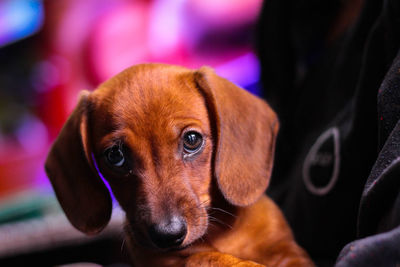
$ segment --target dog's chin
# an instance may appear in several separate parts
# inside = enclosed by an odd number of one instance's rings
[[[134,231],[136,230],[132,229],[131,225],[129,225],[125,228],[127,228],[127,233],[130,237],[130,239],[134,241],[138,246],[151,250],[161,252],[166,252],[179,251],[184,249],[188,247],[192,243],[186,243],[185,245],[185,242],[179,246],[169,247],[165,248],[161,248],[157,246],[143,233],[139,231]]]
[[[185,249],[189,246],[190,246],[190,244],[188,245],[181,245],[176,247],[166,248],[162,248],[164,249],[156,248],[160,251],[165,252],[169,252],[180,251]]]

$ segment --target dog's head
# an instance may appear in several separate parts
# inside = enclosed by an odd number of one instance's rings
[[[190,244],[205,234],[208,224],[207,213],[212,197],[210,188],[214,180],[219,190],[230,205],[245,206],[254,203],[263,193],[267,187],[272,167],[275,139],[278,129],[278,122],[275,114],[265,102],[217,75],[210,68],[204,67],[198,70],[190,70],[180,67],[157,64],[146,64],[132,67],[109,80],[92,93],[83,92],[78,104],[61,131],[50,152],[46,162],[46,170],[62,207],[71,223],[78,229],[90,235],[101,231],[109,221],[112,207],[110,195],[98,172],[104,176],[121,206],[125,211],[134,236],[138,242],[160,248],[179,248]]]

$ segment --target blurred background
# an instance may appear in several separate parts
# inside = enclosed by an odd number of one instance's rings
[[[109,264],[116,261],[124,261],[123,246],[120,233],[123,216],[116,206],[110,226],[102,235],[94,238],[85,237],[71,227],[62,213],[45,174],[43,166],[49,147],[76,103],[79,91],[83,89],[93,90],[102,82],[131,65],[147,62],[158,62],[181,65],[191,68],[197,68],[203,65],[214,67],[219,75],[227,78],[254,93],[259,94],[259,64],[254,52],[253,42],[255,27],[263,0],[56,0],[1,0],[0,5],[0,262],[9,265],[19,265],[27,261],[44,266],[79,261],[91,261],[103,264]]]

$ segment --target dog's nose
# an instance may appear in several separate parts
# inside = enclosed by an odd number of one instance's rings
[[[187,231],[186,221],[182,217],[178,216],[173,216],[173,217],[158,224],[154,224],[150,226],[148,230],[150,238],[155,245],[160,248],[169,248],[176,247],[181,245],[186,235]]]

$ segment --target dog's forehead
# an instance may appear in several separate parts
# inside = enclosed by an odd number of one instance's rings
[[[125,71],[101,85],[99,89],[94,92],[97,104],[97,111],[102,113],[110,123],[119,127],[123,125],[136,130],[149,128],[146,126],[153,128],[167,129],[175,122],[194,119],[202,123],[208,122],[207,112],[204,98],[196,87],[193,76],[193,71],[184,68],[154,64],[140,65]]]

